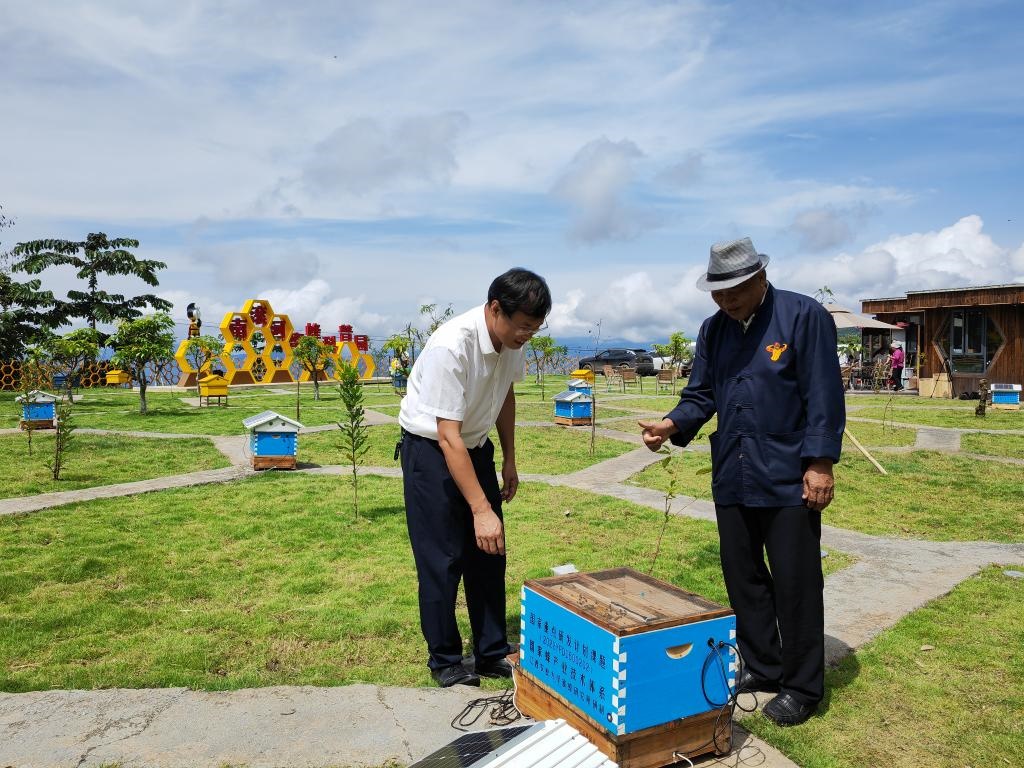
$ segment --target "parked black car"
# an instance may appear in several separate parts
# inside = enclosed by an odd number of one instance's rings
[[[625,365],[636,369],[639,375],[654,375],[655,371],[653,359],[649,354],[628,349],[617,348],[603,351],[594,356],[582,358],[579,363],[580,368],[590,369],[598,373],[603,373],[603,365],[609,365],[616,368]]]

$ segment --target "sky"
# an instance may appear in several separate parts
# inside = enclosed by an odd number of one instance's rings
[[[421,303],[462,311],[483,302],[491,279],[514,265],[534,269],[548,280],[555,303],[548,324],[555,339],[629,339],[645,345],[680,330],[692,337],[715,306],[694,284],[705,271],[711,244],[746,236],[771,259],[767,274],[775,286],[812,294],[826,285],[841,305],[923,289],[1024,282],[1024,102],[1020,2],[614,2],[177,2],[0,2],[0,207],[16,226],[0,233],[0,248],[43,237],[83,240],[90,231],[141,240],[137,255],[166,262],[157,293],[175,302],[174,317],[183,327],[185,305],[196,301],[210,325],[251,298],[265,298],[299,327],[312,320],[327,330],[345,322],[378,339],[417,319]],[[46,272],[45,285],[61,294],[76,283],[69,271]],[[111,287],[139,293],[150,290],[138,281],[118,280]]]

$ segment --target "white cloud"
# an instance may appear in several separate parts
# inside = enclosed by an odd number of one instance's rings
[[[602,137],[590,142],[580,149],[555,185],[553,191],[556,196],[569,203],[574,211],[570,234],[572,239],[587,243],[612,239],[628,239],[634,237],[653,223],[649,215],[627,203],[626,195],[635,178],[634,163],[645,155],[633,142],[626,139],[616,142]]]
[[[778,258],[769,269],[780,277],[779,285],[810,293],[826,284],[845,302],[858,306],[858,299],[900,296],[911,290],[950,288],[1024,281],[1024,246],[1015,252],[997,243],[983,230],[984,222],[979,215],[968,215],[949,226],[936,231],[895,235],[853,254],[843,253],[831,258],[809,258],[793,261]]]

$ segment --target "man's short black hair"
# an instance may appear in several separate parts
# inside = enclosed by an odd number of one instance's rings
[[[544,319],[551,310],[552,302],[549,289],[544,279],[533,272],[522,268],[513,268],[496,278],[489,287],[487,300],[489,304],[496,299],[505,315],[511,317],[517,310],[533,318]]]

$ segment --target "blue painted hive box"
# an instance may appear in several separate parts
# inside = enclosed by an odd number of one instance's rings
[[[1022,388],[1021,384],[1009,384],[993,383],[991,387],[991,395],[993,405],[1020,405],[1020,396]]]
[[[39,390],[34,390],[24,395],[19,396],[14,399],[22,405],[22,420],[26,422],[32,422],[51,421],[55,419],[56,414],[55,410],[56,396]]]
[[[299,422],[272,411],[266,411],[243,420],[243,424],[250,433],[250,447],[252,454],[254,468],[259,469],[277,468],[294,469],[296,465],[297,447],[297,435],[302,426]]]
[[[566,390],[554,396],[555,408],[555,416],[573,419],[590,419],[593,412],[593,398],[588,394],[577,391]]]
[[[590,573],[579,573],[527,581],[521,592],[521,670],[614,736],[620,736],[724,707],[735,685],[738,661],[735,654],[735,617],[732,610],[626,567]]]
[[[580,392],[587,395],[593,395],[593,384],[583,379],[571,379],[567,385],[569,391]]]

